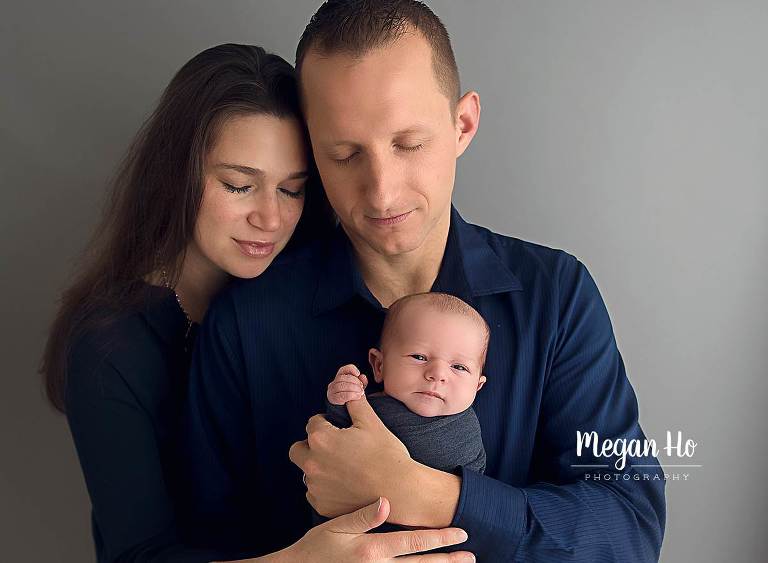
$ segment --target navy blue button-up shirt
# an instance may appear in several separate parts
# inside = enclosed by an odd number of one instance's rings
[[[479,561],[657,561],[665,523],[664,480],[660,468],[632,467],[659,463],[652,457],[629,457],[623,471],[614,470],[613,460],[584,451],[576,456],[576,432],[596,432],[600,439],[643,439],[635,394],[627,378],[604,303],[585,266],[567,253],[501,235],[468,223],[453,209],[446,249],[433,290],[453,294],[473,305],[489,323],[491,336],[484,373],[489,379],[474,401],[488,458],[485,475],[464,469],[454,525],[467,530],[470,539],[459,547],[474,552]],[[352,362],[365,369],[368,349],[377,344],[385,311],[365,286],[346,236],[340,228],[332,238],[278,259],[258,279],[234,282],[213,304],[201,328],[191,374],[189,400],[190,473],[198,517],[204,521],[207,539],[261,554],[281,549],[299,538],[311,524],[300,470],[287,459],[291,443],[305,438],[306,419],[322,411],[327,387],[339,366]],[[381,390],[371,377],[370,391]],[[573,465],[606,465],[589,469]]]

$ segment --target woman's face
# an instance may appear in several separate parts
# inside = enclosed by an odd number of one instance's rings
[[[305,184],[307,177],[307,160],[306,149],[299,123],[295,118],[279,118],[267,115],[247,115],[229,118],[221,127],[215,144],[207,156],[204,168],[204,189],[193,241],[189,250],[221,270],[239,278],[252,278],[260,275],[284,248],[292,235],[303,210]]]

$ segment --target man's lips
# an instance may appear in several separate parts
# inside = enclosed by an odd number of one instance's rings
[[[413,210],[397,215],[383,217],[379,217],[367,216],[367,219],[377,226],[388,226],[395,225],[401,223],[407,219],[413,212]]]
[[[275,243],[266,241],[249,241],[233,239],[243,254],[250,257],[262,257],[269,256],[274,251]]]
[[[426,395],[439,399],[443,401],[445,400],[443,396],[436,392],[432,391],[420,391],[415,393]]]

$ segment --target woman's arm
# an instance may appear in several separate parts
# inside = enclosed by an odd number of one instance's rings
[[[82,343],[70,357],[66,399],[68,420],[92,503],[95,527],[94,538],[101,555],[108,561],[155,562],[183,561],[187,563],[206,562],[222,556],[216,553],[190,548],[181,542],[173,507],[165,481],[159,448],[152,418],[124,377],[99,351],[99,346],[92,343]]]
[[[453,528],[383,533],[366,533],[386,522],[391,506],[385,497],[375,502],[351,513],[340,516],[311,529],[296,543],[281,551],[254,559],[244,559],[234,563],[290,563],[324,561],[364,563],[404,562],[443,563],[474,562],[475,558],[470,552],[458,552],[443,554],[411,555],[460,543],[468,539],[463,530]]]

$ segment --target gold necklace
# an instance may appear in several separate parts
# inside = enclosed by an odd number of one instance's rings
[[[184,338],[187,340],[189,336],[193,323],[192,319],[184,307],[178,294],[175,289],[175,287],[171,287],[167,272],[163,267],[161,270],[161,280],[164,286],[172,291],[175,297],[176,301],[178,305],[185,317],[187,325]]]

